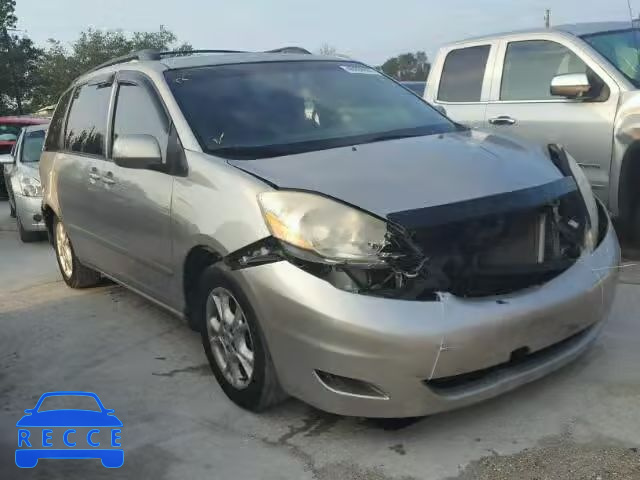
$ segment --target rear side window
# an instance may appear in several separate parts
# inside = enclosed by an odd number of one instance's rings
[[[69,102],[71,98],[72,90],[70,90],[61,96],[59,101],[49,127],[44,149],[46,151],[55,151],[61,148],[62,133],[64,128],[64,122]]]
[[[506,52],[502,79],[500,99],[508,101],[544,100],[559,99],[551,95],[550,88],[552,80],[556,75],[576,73],[587,73],[587,66],[579,57],[566,47],[555,42],[544,40],[533,40],[509,43]]]
[[[453,102],[477,102],[481,100],[481,95],[484,77],[488,58],[490,50],[490,45],[483,45],[454,50],[449,52],[445,60],[438,93],[438,100]]]
[[[113,128],[114,141],[120,135],[142,134],[151,135],[158,141],[164,158],[166,153],[169,131],[169,122],[165,113],[157,98],[150,95],[146,89],[140,86],[124,83],[119,85]]]
[[[70,151],[100,156],[104,156],[107,125],[108,111],[111,92],[111,85],[100,84],[96,85],[86,84],[75,91],[73,97],[65,134],[65,148]]]

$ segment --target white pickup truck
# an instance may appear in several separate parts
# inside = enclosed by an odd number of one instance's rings
[[[636,240],[640,240],[640,91],[640,30],[628,22],[568,25],[547,29],[498,34],[458,42],[444,46],[440,49],[429,76],[424,96],[427,101],[447,113],[453,120],[471,127],[518,136],[543,145],[554,143],[563,144],[583,168],[596,194]]]

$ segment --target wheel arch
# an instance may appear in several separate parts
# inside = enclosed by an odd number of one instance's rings
[[[632,143],[627,149],[623,158],[620,171],[618,195],[618,206],[619,218],[625,223],[629,221],[632,217],[634,212],[634,208],[640,198],[640,191],[637,187],[640,177],[640,139]]]
[[[184,313],[189,322],[190,326],[195,329],[195,325],[191,314],[195,304],[198,282],[204,271],[210,266],[222,260],[223,256],[218,248],[214,247],[207,243],[199,243],[191,248],[186,255],[183,263],[182,278],[182,292],[184,303]]]

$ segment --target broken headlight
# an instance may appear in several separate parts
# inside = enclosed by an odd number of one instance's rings
[[[589,226],[585,228],[584,247],[587,252],[593,251],[598,240],[599,224],[599,218],[598,207],[592,190],[589,181],[584,172],[573,157],[569,153],[565,151],[568,165],[569,168],[584,202],[586,211],[588,215]]]
[[[316,194],[296,191],[272,191],[259,194],[258,199],[264,219],[272,236],[281,241],[285,247],[291,246],[299,252],[319,257],[327,263],[340,263],[374,265],[385,263],[381,253],[387,242],[387,224],[382,220],[336,201]]]

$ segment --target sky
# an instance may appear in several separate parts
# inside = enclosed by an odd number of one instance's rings
[[[553,24],[629,19],[627,0],[611,0],[587,2],[583,0],[420,0],[367,1],[363,0],[326,0],[311,2],[303,0],[243,0],[237,1],[195,0],[17,0],[18,25],[38,44],[44,44],[50,37],[69,43],[78,37],[79,32],[90,27],[101,29],[119,29],[127,32],[159,29],[161,25],[175,33],[180,41],[190,42],[195,48],[212,49],[262,50],[292,45],[318,50],[324,43],[333,46],[339,52],[373,65],[381,64],[388,58],[407,51],[425,50],[432,59],[440,45],[472,36],[542,26],[545,8],[551,8]],[[640,13],[640,0],[630,0],[635,17]]]

